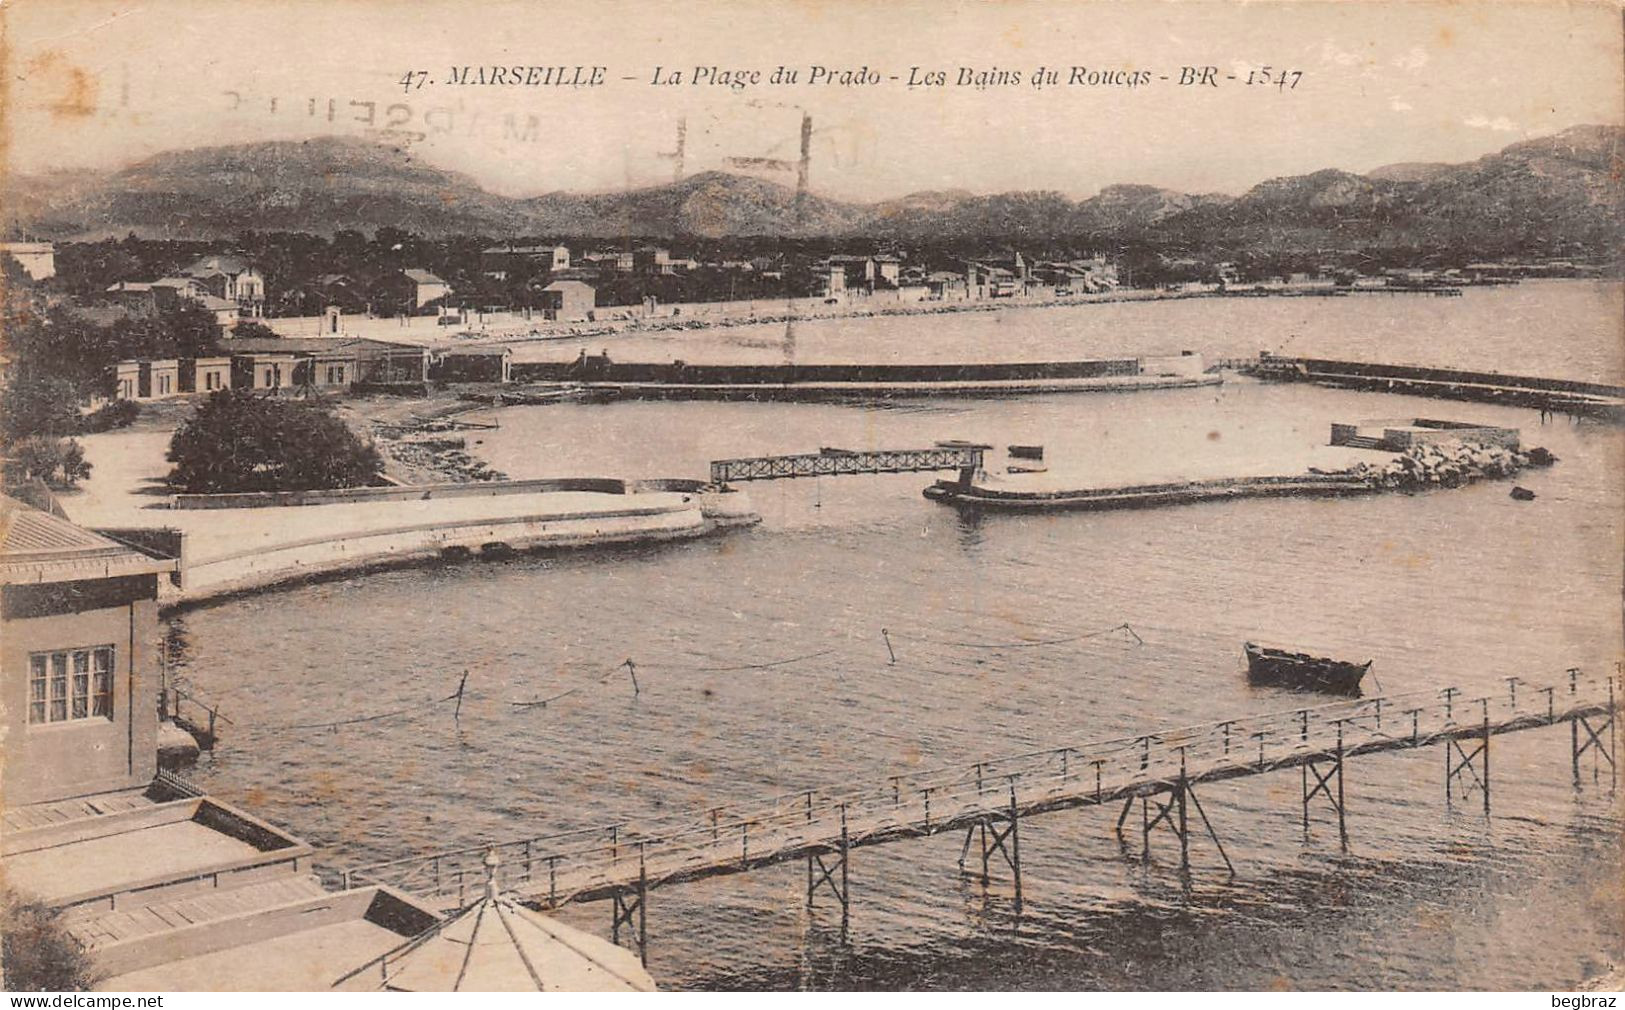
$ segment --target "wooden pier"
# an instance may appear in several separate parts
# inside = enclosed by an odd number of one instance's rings
[[[1439,746],[1445,755],[1445,802],[1479,802],[1488,817],[1491,799],[1491,740],[1503,734],[1568,724],[1575,786],[1586,768],[1595,781],[1615,782],[1617,677],[1586,675],[1575,669],[1560,683],[1540,685],[1509,677],[1505,692],[1482,696],[1454,688],[1356,700],[1038,751],[936,770],[896,775],[864,786],[788,794],[747,810],[719,807],[664,825],[622,823],[563,834],[524,838],[358,867],[343,872],[345,887],[378,882],[418,893],[450,909],[479,898],[490,851],[499,854],[501,886],[540,910],[599,899],[612,901],[612,931],[618,943],[624,929],[640,952],[645,948],[644,909],[651,889],[805,860],[808,906],[821,894],[838,901],[844,937],[852,908],[846,869],[852,850],[948,833],[963,835],[959,869],[976,857],[984,883],[996,865],[1013,877],[1017,906],[1021,900],[1020,826],[1027,818],[1076,808],[1121,805],[1116,831],[1134,823],[1143,858],[1149,862],[1153,836],[1162,827],[1178,848],[1178,867],[1189,874],[1192,843],[1208,838],[1218,861],[1234,872],[1217,830],[1197,794],[1207,784],[1298,768],[1305,832],[1317,807],[1336,817],[1340,841],[1347,847],[1345,763],[1358,756]]]
[[[974,470],[982,467],[983,455],[991,446],[966,443],[940,443],[932,448],[861,451],[826,449],[816,453],[717,460],[710,463],[710,482],[717,487],[731,482],[821,476],[896,473],[943,470],[947,469]]]

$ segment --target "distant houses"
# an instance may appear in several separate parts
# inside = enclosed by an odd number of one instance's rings
[[[540,291],[541,307],[546,319],[568,321],[584,321],[592,318],[596,302],[596,292],[592,286],[580,280],[568,279],[551,282]]]
[[[382,315],[414,315],[445,302],[452,292],[451,287],[441,278],[426,270],[411,268],[384,274],[372,285],[372,311]]]
[[[571,268],[571,254],[569,249],[560,243],[551,245],[495,246],[481,250],[480,267],[483,275],[499,280],[505,280],[514,275],[528,276],[543,273],[550,273]]]
[[[236,305],[240,314],[247,317],[257,317],[263,314],[266,293],[265,280],[261,272],[246,259],[233,255],[209,255],[201,258],[180,271],[180,275],[197,281],[205,293]]]

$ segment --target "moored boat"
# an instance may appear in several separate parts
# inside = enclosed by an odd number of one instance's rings
[[[1371,659],[1359,664],[1246,642],[1249,683],[1260,686],[1276,686],[1299,690],[1309,690],[1359,696],[1361,681],[1372,665]]]

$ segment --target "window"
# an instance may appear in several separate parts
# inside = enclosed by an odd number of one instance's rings
[[[336,371],[337,377],[337,382],[341,384],[345,382],[345,371],[343,365],[337,367]]]
[[[110,720],[113,716],[113,682],[114,648],[110,646],[96,647],[30,654],[29,724],[42,724],[101,718]]]

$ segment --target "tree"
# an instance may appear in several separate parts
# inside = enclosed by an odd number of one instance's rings
[[[256,320],[250,319],[243,319],[234,325],[231,332],[233,338],[278,339],[279,335],[267,325]]]
[[[81,430],[83,422],[78,407],[80,393],[74,382],[33,368],[18,373],[0,392],[0,438],[9,443],[15,443],[31,436],[59,436],[75,434]]]
[[[361,440],[324,405],[315,402],[282,400],[239,389],[222,391],[209,397],[173,435],[167,459],[175,465],[168,478],[171,484],[192,493],[333,489],[377,484],[384,463],[374,448]]]
[[[0,956],[3,973],[0,988],[12,991],[87,991],[96,983],[89,957],[82,946],[61,924],[61,911],[27,898],[5,886],[0,888]]]
[[[35,436],[22,440],[12,445],[5,466],[4,480],[9,487],[37,479],[55,490],[65,490],[73,487],[81,480],[89,477],[92,467],[84,458],[83,448],[77,440]]]

